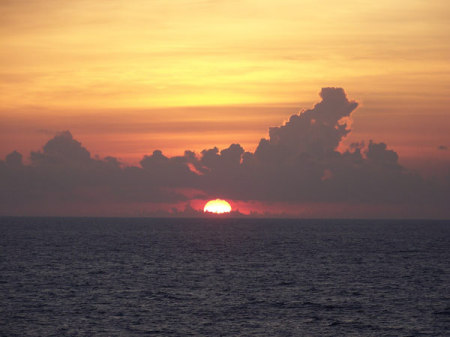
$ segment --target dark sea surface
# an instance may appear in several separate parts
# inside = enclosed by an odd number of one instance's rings
[[[345,336],[450,336],[450,221],[347,220],[209,219],[29,218],[0,218],[0,336]]]

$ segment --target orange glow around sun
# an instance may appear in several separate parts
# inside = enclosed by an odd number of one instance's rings
[[[231,207],[229,203],[227,201],[220,199],[214,199],[216,200],[212,200],[208,201],[204,207],[204,211],[206,214],[206,212],[218,214],[228,213],[231,211]]]

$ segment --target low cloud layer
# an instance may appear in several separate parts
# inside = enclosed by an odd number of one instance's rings
[[[186,151],[183,156],[167,157],[159,150],[143,157],[139,166],[124,166],[114,157],[96,158],[66,130],[48,141],[40,151],[30,153],[29,164],[24,164],[22,155],[14,151],[0,162],[0,213],[5,214],[26,214],[43,206],[51,214],[52,205],[113,205],[124,205],[138,203],[177,203],[195,198],[205,199],[219,197],[243,201],[257,201],[265,203],[286,202],[293,204],[312,203],[334,203],[354,205],[396,205],[425,206],[437,209],[440,215],[449,215],[445,205],[450,196],[449,179],[442,181],[428,181],[398,164],[398,154],[383,143],[368,142],[354,143],[345,150],[337,150],[345,137],[351,132],[349,123],[352,112],[359,106],[356,102],[348,100],[342,88],[323,88],[320,94],[322,100],[311,109],[292,115],[283,126],[269,128],[269,139],[262,138],[254,153],[247,152],[238,144],[233,144],[222,150],[216,148],[206,149],[199,153]]]

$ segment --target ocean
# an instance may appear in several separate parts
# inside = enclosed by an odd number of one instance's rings
[[[310,220],[209,218],[205,219],[97,218],[24,218],[2,217],[0,224],[0,336],[254,336],[450,336],[450,221],[406,220]]]

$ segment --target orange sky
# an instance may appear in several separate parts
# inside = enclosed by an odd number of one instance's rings
[[[450,152],[436,149],[441,145],[450,147],[448,128],[450,124],[450,2],[443,0],[362,1],[358,0],[329,1],[297,0],[190,1],[186,0],[160,1],[143,1],[101,0],[97,1],[5,0],[0,2],[0,158],[15,149],[25,154],[40,147],[57,131],[68,130],[94,154],[102,156],[113,155],[128,163],[137,163],[144,154],[160,149],[168,155],[180,154],[186,149],[194,150],[239,143],[247,150],[254,150],[260,138],[266,136],[268,127],[279,125],[292,114],[317,102],[319,89],[325,86],[344,87],[349,97],[361,103],[354,115],[353,132],[348,141],[372,139],[385,142],[398,152],[402,161],[421,168],[448,160]]]

